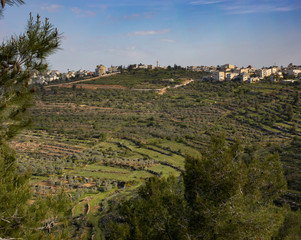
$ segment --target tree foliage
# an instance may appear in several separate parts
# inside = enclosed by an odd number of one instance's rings
[[[47,69],[47,65],[46,58],[56,50],[60,44],[61,38],[58,34],[57,30],[49,23],[47,17],[43,23],[40,21],[40,17],[38,16],[35,22],[30,14],[30,19],[28,23],[26,33],[22,34],[19,36],[12,36],[10,40],[3,42],[0,48],[0,121],[0,138],[2,141],[9,140],[15,136],[19,129],[21,129],[29,123],[28,119],[24,117],[24,113],[31,103],[31,97],[35,90],[29,86],[29,81],[32,71],[42,71]]]
[[[241,150],[238,143],[230,147],[227,147],[223,138],[219,138],[213,137],[211,149],[199,158],[187,157],[184,176],[185,196],[189,206],[189,227],[191,235],[195,239],[269,239],[272,235],[281,226],[283,219],[283,214],[281,210],[272,203],[277,199],[286,187],[286,183],[283,174],[279,158],[276,154],[263,160],[254,159],[248,163],[243,162],[240,158]]]
[[[253,159],[247,163],[240,158],[242,150],[239,143],[229,147],[223,137],[213,137],[210,149],[199,157],[186,157],[185,170],[181,178],[170,177],[166,179],[154,178],[149,179],[144,186],[139,189],[138,196],[121,204],[115,222],[110,224],[110,230],[106,232],[107,239],[232,239],[269,239],[278,232],[284,220],[284,210],[273,203],[286,189],[286,185],[278,155],[272,155],[263,160]]]
[[[30,119],[25,116],[27,108],[31,105],[32,95],[36,90],[29,85],[30,74],[34,71],[44,71],[47,67],[46,58],[56,50],[60,44],[60,36],[47,19],[43,23],[37,15],[36,22],[31,15],[25,33],[18,36],[12,36],[10,40],[4,41],[0,47],[0,239],[9,239],[14,238],[30,239],[67,238],[66,232],[67,220],[66,216],[70,215],[70,202],[68,197],[63,192],[55,197],[50,195],[43,198],[33,198],[29,180],[30,175],[28,173],[18,174],[16,167],[16,162],[15,153],[9,145],[11,140],[19,131],[29,124]],[[23,1],[5,1],[9,4]]]
[[[23,0],[1,0],[1,6],[2,8],[0,8],[0,16],[1,16],[3,12],[3,7],[4,8],[6,4],[10,6],[16,5],[20,5],[25,3],[24,2]]]
[[[114,221],[120,221],[120,224],[112,223],[110,224],[109,239],[131,239],[135,240],[144,239],[185,239],[187,224],[184,213],[184,209],[185,205],[183,195],[183,186],[176,177],[170,177],[166,179],[151,178],[146,182],[145,186],[141,187],[139,191],[139,198],[124,202],[120,207],[120,218],[118,218]]]

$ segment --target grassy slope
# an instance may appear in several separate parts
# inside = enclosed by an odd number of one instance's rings
[[[148,89],[156,89],[161,88],[165,86],[177,84],[181,82],[180,79],[184,77],[202,78],[206,74],[202,73],[194,73],[189,71],[183,70],[147,70],[141,69],[143,70],[134,70],[130,71],[124,70],[124,73],[115,75],[105,78],[101,78],[94,80],[86,82],[84,83],[89,84],[114,85],[119,85],[124,86],[129,88]],[[170,79],[174,79],[173,83],[167,82],[161,81],[165,79]]]

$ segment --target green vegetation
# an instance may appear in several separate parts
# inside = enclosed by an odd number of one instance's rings
[[[25,35],[13,37],[0,46],[0,140],[0,239],[207,239],[300,239],[301,175],[300,171],[301,125],[300,84],[274,84],[267,82],[252,84],[233,82],[229,83],[203,82],[204,72],[191,72],[177,66],[173,68],[148,70],[121,69],[121,74],[85,82],[90,88],[55,86],[49,88],[29,86],[28,81],[33,70],[43,71],[47,68],[46,57],[60,46],[60,36],[46,20],[43,24],[38,17],[36,22],[31,16]],[[35,107],[31,109],[30,117],[25,114],[32,102],[31,95],[37,91]],[[212,137],[212,133],[224,133],[228,143],[222,138]],[[100,85],[117,85],[115,89],[100,89]],[[20,0],[7,0],[7,4],[24,3]],[[186,85],[178,85],[192,78],[196,80]],[[31,116],[33,123],[27,131],[19,132],[31,123]],[[14,153],[10,146],[15,146],[18,152]]]
[[[31,16],[24,34],[17,36],[13,36],[10,40],[4,41],[0,47],[0,87],[1,91],[0,104],[0,239],[49,239],[53,238],[60,239],[68,237],[69,216],[71,211],[71,202],[67,195],[61,190],[55,195],[50,194],[46,196],[34,195],[30,183],[30,175],[27,171],[18,172],[17,166],[16,155],[10,146],[13,140],[19,132],[31,122],[26,114],[27,108],[31,105],[32,95],[36,90],[28,85],[31,71],[36,70],[41,71],[47,69],[46,57],[55,51],[60,44],[60,37],[57,32],[48,21],[41,22],[39,15],[35,22]],[[8,4],[23,3],[23,1],[7,1]],[[2,1],[2,6],[4,6],[5,1]]]
[[[84,83],[91,84],[116,85],[118,85],[130,88],[143,89],[156,89],[161,88],[165,86],[173,86],[180,83],[182,78],[195,78],[199,79],[208,74],[201,72],[192,72],[187,70],[181,69],[177,70],[170,68],[168,69],[158,69],[152,70],[146,69],[124,70],[122,74],[119,74],[108,77],[102,78],[104,77],[98,79],[86,82]],[[173,78],[173,81],[168,81]]]
[[[301,204],[300,182],[301,180],[299,147],[301,131],[301,107],[298,95],[301,87],[298,83],[290,84],[263,82],[253,84],[233,82],[208,82],[195,80],[206,74],[170,69],[157,71],[133,70],[110,77],[97,80],[93,84],[119,85],[126,86],[128,89],[105,89],[65,88],[57,87],[37,89],[36,105],[31,109],[33,123],[30,129],[22,133],[12,142],[18,149],[19,172],[31,169],[33,176],[32,182],[36,194],[48,194],[58,193],[62,187],[73,199],[73,214],[76,224],[74,236],[82,239],[100,236],[99,218],[107,214],[108,206],[118,202],[138,195],[134,189],[138,189],[151,177],[179,177],[185,168],[185,155],[190,155],[196,158],[200,157],[199,151],[204,152],[209,149],[211,133],[224,133],[230,146],[239,139],[244,150],[241,156],[243,162],[252,162],[255,158],[264,161],[269,155],[278,153],[283,165],[288,185],[288,191],[277,200],[277,204],[288,204],[296,210]],[[136,91],[137,88],[150,88],[165,87],[167,83],[160,82],[164,77],[177,79],[194,77],[195,81],[179,88],[169,88],[162,96],[155,91]],[[133,78],[133,85],[129,83]],[[157,83],[154,79],[161,79]],[[173,86],[172,82],[167,86]]]
[[[270,239],[272,235],[277,235],[278,231],[284,220],[284,210],[274,205],[273,201],[277,200],[285,189],[286,185],[279,159],[276,155],[272,155],[262,161],[255,158],[245,163],[241,158],[241,149],[239,144],[235,144],[231,147],[227,147],[223,138],[212,137],[212,143],[207,152],[203,153],[201,157],[186,157],[185,170],[182,178],[168,177],[167,179],[151,178],[138,190],[138,197],[122,202],[117,208],[117,214],[115,206],[99,223],[104,224],[108,218],[112,220],[109,227],[103,225],[101,229],[106,229],[105,234],[106,239],[227,239]],[[299,223],[294,223],[292,227],[297,227]]]

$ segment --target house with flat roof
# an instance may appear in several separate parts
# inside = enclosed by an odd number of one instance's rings
[[[106,67],[105,66],[101,64],[102,65],[97,65],[95,71],[95,76],[100,76],[106,74]]]

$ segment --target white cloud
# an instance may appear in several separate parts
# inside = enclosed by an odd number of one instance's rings
[[[108,7],[108,5],[104,4],[89,4],[88,7],[96,11],[96,10],[101,11],[101,12],[106,10]]]
[[[173,43],[177,42],[176,41],[172,39],[161,39],[162,42]]]
[[[88,10],[83,10],[77,7],[72,7],[70,10],[75,14],[80,17],[91,17],[96,16],[96,12]]]
[[[128,15],[124,15],[120,16],[116,15],[107,15],[106,18],[105,24],[111,24],[118,23],[126,21],[138,21],[141,19],[148,19],[153,18],[156,14],[157,13],[149,12],[142,12],[140,13],[135,13]]]
[[[277,12],[286,12],[296,10],[294,8],[290,7],[278,7],[274,8],[274,11]]]
[[[82,16],[88,16],[93,17],[91,16],[96,16],[96,13],[94,11],[86,10]]]
[[[149,36],[163,34],[170,32],[170,30],[168,29],[164,29],[162,30],[154,30],[142,31],[138,31],[130,33],[129,34],[129,35],[134,36]]]
[[[41,10],[44,10],[52,13],[53,12],[57,12],[63,7],[60,5],[56,4],[52,4],[50,5],[45,5],[41,6]]]
[[[133,20],[138,18],[142,16],[141,15],[137,13],[138,14],[124,15],[123,17],[124,19],[129,20]]]
[[[295,10],[299,8],[295,8],[288,6],[283,6],[279,7],[271,5],[238,5],[236,6],[224,7],[223,9],[229,14],[244,14],[259,13],[278,12],[287,12]]]
[[[98,5],[98,8],[102,11],[107,9],[109,7],[106,5]]]
[[[126,50],[131,51],[135,51],[136,49],[136,47],[134,46],[130,46],[126,47]]]
[[[79,14],[83,11],[81,9],[77,7],[74,7],[70,9],[73,13],[78,14]]]
[[[189,3],[192,5],[205,5],[216,4],[224,2],[224,0],[198,0],[200,1],[195,1]]]
[[[268,4],[261,3],[255,4],[250,1],[247,3],[242,4],[240,0],[197,0],[189,2],[190,5],[216,5],[223,10],[228,14],[243,14],[260,13],[281,12],[286,12],[293,11],[297,9],[300,9],[300,5],[299,7],[291,5],[284,5],[274,0],[270,1],[270,3]],[[227,2],[229,4],[223,4]]]

